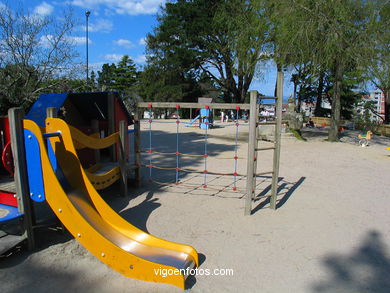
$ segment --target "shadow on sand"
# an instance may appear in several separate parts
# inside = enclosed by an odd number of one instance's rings
[[[319,281],[311,285],[311,292],[327,293],[340,292],[356,293],[354,292],[377,293],[385,293],[390,292],[390,251],[379,232],[373,230],[367,233],[361,244],[349,254],[345,255],[335,254],[337,253],[327,255],[322,259],[322,263],[326,270],[329,276],[329,280]]]
[[[306,177],[302,177],[297,181],[292,183],[283,180],[283,177],[278,177],[278,188],[277,192],[278,196],[276,207],[277,209],[282,207],[287,201],[298,187],[303,183]],[[259,193],[256,198],[254,202],[259,201],[261,202],[252,210],[252,214],[253,214],[270,204],[270,197],[265,196],[270,193],[272,185],[270,184]]]

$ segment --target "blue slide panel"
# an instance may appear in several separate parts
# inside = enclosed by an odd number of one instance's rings
[[[64,93],[58,94],[51,93],[49,94],[41,94],[37,101],[35,102],[30,110],[26,116],[26,119],[31,120],[32,120],[40,126],[43,127],[45,126],[46,110],[49,107],[53,107],[57,109],[57,111],[59,111],[69,94],[68,93]]]
[[[192,121],[184,125],[186,127],[188,127],[195,123],[199,118],[200,116],[201,115],[197,115]]]
[[[43,202],[45,199],[45,195],[43,179],[39,143],[37,139],[33,133],[29,130],[25,129],[24,132],[26,155],[26,160],[28,179],[30,194],[31,199],[37,202]]]

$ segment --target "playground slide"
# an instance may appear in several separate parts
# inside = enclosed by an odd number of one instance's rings
[[[192,121],[184,125],[186,127],[188,127],[195,123],[199,118],[200,116],[201,115],[197,115]]]
[[[97,192],[89,180],[78,159],[68,125],[61,119],[48,118],[46,122],[46,132],[60,132],[62,137],[50,137],[50,143],[54,151],[55,156],[47,153],[41,130],[33,121],[24,120],[24,128],[30,131],[37,139],[40,152],[45,198],[57,216],[74,237],[87,249],[105,264],[124,275],[135,279],[172,284],[184,290],[188,270],[198,265],[198,255],[195,249],[190,246],[159,239],[140,230],[126,221],[107,205]],[[51,163],[55,158],[67,181],[63,187],[55,174]],[[162,275],[156,272],[163,272],[171,269],[181,269],[180,274]]]

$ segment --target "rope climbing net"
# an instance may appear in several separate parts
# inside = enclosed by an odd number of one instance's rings
[[[222,191],[227,190],[245,192],[244,188],[238,188],[238,180],[247,176],[243,174],[238,173],[238,163],[239,159],[243,159],[238,156],[239,142],[239,132],[240,127],[239,118],[240,106],[236,106],[233,111],[235,120],[234,126],[235,130],[233,156],[223,158],[219,157],[219,159],[233,159],[232,172],[217,172],[209,169],[209,133],[210,123],[207,119],[204,123],[205,124],[203,136],[203,150],[201,154],[186,153],[182,151],[182,145],[181,141],[182,137],[180,131],[181,120],[179,114],[180,105],[176,104],[175,108],[176,124],[175,143],[176,141],[175,151],[167,152],[158,151],[153,142],[153,126],[154,121],[152,104],[148,104],[147,109],[149,118],[147,122],[148,124],[147,130],[148,134],[148,145],[147,149],[141,151],[142,154],[147,154],[149,158],[145,158],[144,163],[141,162],[141,166],[148,169],[148,181],[161,185],[168,186],[180,186],[192,188],[199,188]],[[203,158],[202,166],[203,170],[188,169],[181,165],[181,157]],[[217,187],[209,185],[210,179],[210,175],[229,176],[233,177],[231,182],[225,187]],[[161,182],[155,178],[153,170],[170,170],[175,171],[174,181],[169,182]],[[154,161],[153,154],[161,156],[175,156],[175,165],[167,167],[159,165]],[[203,183],[199,184],[190,184],[182,180],[184,173],[188,173],[201,174]],[[205,109],[209,110],[209,106],[205,106]]]

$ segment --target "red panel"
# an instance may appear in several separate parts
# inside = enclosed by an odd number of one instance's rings
[[[3,204],[11,206],[17,207],[17,200],[14,196],[14,193],[12,193],[5,191],[0,190],[0,204]]]
[[[13,171],[14,165],[13,167],[12,153],[10,145],[10,135],[9,122],[8,117],[0,117],[0,129],[3,133],[0,144],[2,156],[2,160],[4,168],[12,177],[13,175]]]
[[[2,162],[4,167],[8,172],[11,176],[14,176],[14,165],[12,151],[10,142],[7,142],[5,146],[2,153]]]

